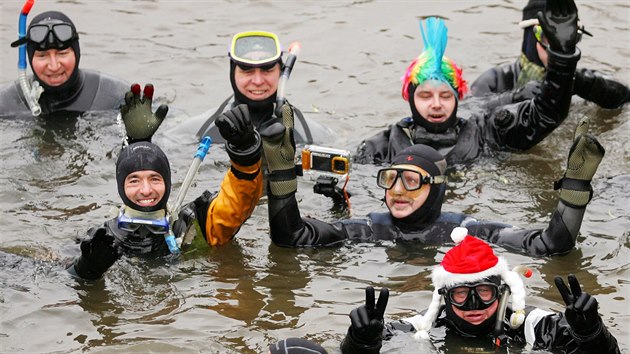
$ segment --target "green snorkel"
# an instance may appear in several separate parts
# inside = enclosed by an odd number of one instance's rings
[[[276,117],[282,117],[282,107],[286,102],[285,92],[287,83],[298,55],[301,49],[301,44],[296,41],[291,44],[288,49],[289,54],[283,67],[282,71],[278,85],[276,102],[275,113]]]
[[[27,44],[25,43],[19,45],[18,72],[18,80],[21,90],[33,116],[37,116],[41,114],[41,108],[38,102],[40,96],[43,91],[43,89],[35,79],[32,86],[29,84],[26,72],[27,65],[26,54],[26,48]],[[34,0],[27,0],[24,4],[19,17],[18,35],[20,40],[26,36],[26,22],[28,14],[34,4]]]
[[[170,222],[171,228],[169,232],[165,237],[165,240],[172,254],[176,254],[181,252],[180,248],[174,235],[172,226],[179,217],[179,213],[181,209],[184,199],[192,182],[198,171],[200,164],[204,159],[212,143],[212,139],[208,136],[205,136],[201,141],[194,156],[192,163],[188,170],[177,196],[174,204],[171,209]]]

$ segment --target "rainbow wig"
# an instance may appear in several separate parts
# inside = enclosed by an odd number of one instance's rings
[[[445,25],[443,20],[435,17],[430,17],[426,19],[426,32],[423,28],[421,19],[420,24],[420,28],[424,46],[423,52],[410,64],[402,78],[403,83],[402,92],[403,97],[407,102],[409,99],[408,89],[410,84],[418,86],[429,80],[434,80],[441,81],[450,85],[457,95],[458,99],[462,99],[464,95],[468,90],[467,83],[462,76],[462,69],[457,66],[452,60],[443,55],[446,47],[448,30]]]

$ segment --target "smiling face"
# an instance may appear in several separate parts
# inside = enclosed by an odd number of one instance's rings
[[[255,68],[243,67],[236,65],[234,73],[234,81],[238,90],[249,99],[256,101],[261,101],[270,97],[276,93],[278,86],[280,75],[280,64],[278,63],[269,68],[265,67],[259,68]]]
[[[151,207],[157,205],[162,199],[165,193],[166,187],[163,177],[157,172],[152,170],[142,170],[131,173],[125,178],[124,185],[125,194],[130,201],[139,206],[144,207]]]
[[[415,107],[421,117],[431,123],[443,123],[450,117],[454,110],[456,105],[456,98],[453,89],[446,83],[434,80],[428,80],[414,90],[414,101]]]
[[[410,215],[424,204],[430,194],[431,184],[423,184],[421,188],[413,191],[407,191],[404,186],[400,178],[398,178],[392,188],[386,191],[385,196],[386,205],[387,205],[393,217],[399,219],[406,217]],[[412,170],[420,172],[424,176],[428,176],[427,172],[421,168],[414,165],[401,165],[393,165],[392,167],[397,168]]]
[[[66,82],[71,76],[75,68],[76,62],[76,57],[74,51],[71,47],[62,50],[52,49],[41,51],[35,51],[31,62],[33,71],[42,82],[51,87],[59,86]]]
[[[459,309],[455,306],[451,305],[454,313],[459,317],[469,323],[473,325],[478,325],[494,315],[498,307],[498,301],[495,300],[488,308],[481,310],[474,310],[464,311]]]

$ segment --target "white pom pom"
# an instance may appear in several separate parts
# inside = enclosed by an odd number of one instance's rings
[[[463,227],[457,227],[452,230],[451,237],[453,241],[457,244],[461,243],[468,234],[468,232],[467,228]]]
[[[515,329],[521,326],[525,320],[525,314],[523,310],[521,310],[514,312],[510,317],[510,325],[512,329]]]

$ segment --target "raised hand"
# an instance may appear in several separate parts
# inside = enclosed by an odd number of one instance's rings
[[[162,123],[168,111],[168,106],[164,104],[159,106],[153,114],[152,109],[152,100],[154,92],[154,88],[152,84],[146,84],[141,97],[141,88],[139,84],[134,83],[129,91],[125,94],[125,103],[120,109],[120,111],[127,135],[127,141],[131,143],[139,141],[151,141],[152,136]]]
[[[547,0],[544,12],[538,12],[537,17],[545,35],[548,40],[550,48],[555,52],[563,54],[572,54],[575,52],[578,35],[577,33],[578,11],[576,6],[574,0]]]
[[[80,245],[81,255],[76,261],[74,265],[74,270],[79,277],[90,280],[99,279],[121,256],[120,250],[113,236],[107,232],[104,228],[98,228],[93,233],[90,238],[83,240]]]
[[[269,188],[269,194],[278,197],[286,196],[296,192],[297,188],[297,182],[295,168],[295,144],[293,135],[294,121],[294,115],[293,110],[289,104],[282,105],[282,123],[276,122],[264,128],[260,133],[263,139],[263,149],[267,163],[270,177]]]
[[[222,137],[235,148],[241,150],[245,150],[256,143],[256,138],[253,126],[250,120],[249,111],[247,105],[241,104],[229,111],[225,112],[219,117],[217,119],[215,123],[219,130]]]
[[[579,121],[575,131],[574,140],[570,150],[567,162],[567,168],[564,176],[560,181],[556,182],[555,189],[561,188],[560,195],[560,199],[568,205],[575,207],[583,207],[590,201],[592,194],[592,190],[590,183],[605,153],[605,149],[594,136],[588,133],[590,119],[584,115]]]
[[[351,324],[350,333],[354,340],[363,344],[369,344],[376,343],[381,341],[384,324],[383,316],[388,302],[389,294],[388,288],[382,288],[380,292],[378,301],[375,306],[374,287],[367,287],[365,291],[366,293],[366,304],[352,310],[349,316],[351,320]]]
[[[565,316],[574,333],[582,337],[586,337],[598,332],[602,323],[598,313],[598,303],[596,299],[586,292],[582,292],[580,285],[576,277],[572,273],[568,277],[570,291],[561,277],[555,277],[555,283],[566,305]]]

